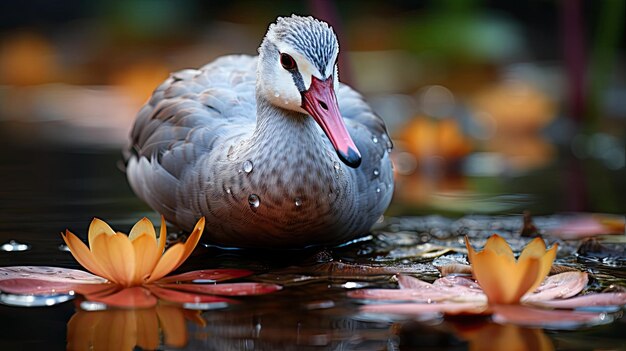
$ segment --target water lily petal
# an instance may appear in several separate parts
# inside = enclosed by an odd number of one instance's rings
[[[549,273],[553,262],[556,257],[556,252],[559,244],[554,244],[551,249],[547,250],[543,239],[537,237],[530,242],[523,250],[517,262],[521,262],[531,257],[535,258],[539,260],[539,271],[535,281],[529,290],[530,291],[534,291],[542,283]]]
[[[156,234],[155,229],[152,223],[148,218],[144,217],[135,224],[131,230],[128,236],[131,241],[143,233],[147,234],[151,237],[156,241]]]
[[[157,250],[159,255],[162,255],[164,251],[166,243],[167,235],[167,229],[165,220],[163,215],[161,215],[161,224],[159,238],[158,244],[158,248]]]
[[[144,233],[137,235],[132,241],[135,254],[135,269],[133,281],[134,284],[139,284],[145,280],[152,272],[158,261],[160,255],[157,248],[157,243],[155,237],[144,232]]]
[[[536,283],[538,274],[540,270],[540,260],[530,255],[539,243],[533,244],[528,254],[518,262],[516,262],[511,249],[504,239],[494,233],[488,240],[484,249],[480,252],[474,252],[466,236],[466,244],[469,253],[468,257],[471,262],[474,276],[487,296],[490,303],[503,304],[507,304],[519,302],[520,298]]]
[[[474,276],[485,293],[488,297],[489,301],[495,303],[503,303],[511,298],[513,294],[512,290],[517,289],[520,278],[514,259],[504,255],[499,255],[495,252],[491,250],[484,250],[474,254],[472,264]]]
[[[165,277],[159,280],[159,283],[189,282],[194,281],[207,282],[211,281],[216,282],[244,277],[254,274],[252,271],[244,269],[209,269],[205,270],[198,270]]]
[[[488,251],[492,251],[500,255],[504,255],[514,259],[514,254],[512,250],[508,244],[505,239],[494,233],[487,241],[484,247],[483,251],[487,250]]]
[[[520,254],[520,258],[525,257],[525,256],[538,258],[544,255],[546,251],[545,243],[542,238],[536,237],[527,244]]]
[[[361,306],[359,310],[366,313],[378,313],[398,315],[415,315],[435,313],[441,313],[457,315],[458,314],[484,314],[488,313],[488,309],[486,305],[482,305],[473,303],[404,303],[400,304],[376,304]]]
[[[534,302],[568,298],[577,294],[585,288],[588,282],[588,278],[587,273],[576,271],[566,272],[547,277],[536,291],[527,293],[522,300],[524,302]]]
[[[163,332],[166,345],[177,348],[181,348],[185,346],[187,342],[187,330],[183,310],[175,306],[170,306],[158,305],[156,310]]]
[[[132,311],[135,313],[137,330],[137,339],[136,343],[141,349],[148,350],[156,350],[158,347],[160,342],[159,329],[159,320],[157,316],[156,309],[140,309]]]
[[[95,258],[102,268],[112,277],[114,282],[129,287],[133,280],[135,273],[135,256],[134,247],[126,235],[119,233],[112,235],[99,235],[94,237],[91,249]]]
[[[614,319],[605,313],[595,313],[574,311],[554,310],[547,310],[517,305],[497,305],[492,307],[494,314],[492,317],[493,321],[501,324],[510,323],[523,326],[532,327],[539,327],[549,329],[573,329],[585,326],[590,326],[609,323]]]
[[[74,257],[81,265],[91,272],[108,280],[112,280],[112,275],[102,267],[93,254],[89,249],[78,237],[68,230],[66,230],[66,234],[62,234],[62,237]]]
[[[160,287],[155,285],[149,285],[148,288],[155,295],[160,299],[171,302],[176,303],[182,304],[187,303],[233,303],[233,301],[229,299],[221,297],[211,295],[197,294],[179,291],[174,290]]]
[[[196,224],[192,232],[187,239],[184,244],[184,253],[180,256],[179,260],[172,270],[176,269],[189,257],[197,245],[203,233],[205,224],[205,218],[201,217]]]
[[[245,282],[247,283],[208,284],[172,284],[160,285],[161,287],[178,290],[206,294],[210,294],[226,296],[237,296],[258,295],[272,293],[283,289],[280,285],[264,283]]]
[[[158,262],[150,276],[145,282],[153,282],[163,277],[169,273],[175,268],[179,261],[185,250],[185,246],[181,243],[177,243],[168,249],[160,258]]]
[[[99,294],[93,295],[86,295],[86,298],[91,301],[101,302],[109,306],[115,307],[132,308],[147,308],[155,306],[157,303],[157,298],[150,293],[151,292],[142,287],[128,287],[130,288],[125,288],[111,294],[103,295]]]
[[[88,239],[89,247],[93,249],[93,242],[94,238],[102,234],[111,235],[115,235],[115,231],[105,222],[97,218],[93,218],[92,222],[90,224],[88,231]]]
[[[509,287],[505,286],[508,290],[508,295],[504,300],[498,301],[494,301],[494,303],[518,303],[523,296],[531,289],[537,280],[541,267],[540,265],[541,261],[535,258],[526,258],[526,259],[518,261],[516,266],[517,272],[517,281]]]
[[[599,293],[593,294],[584,295],[568,299],[560,300],[537,301],[533,301],[532,304],[537,306],[562,309],[571,309],[587,307],[604,306],[622,306],[626,305],[626,293]]]

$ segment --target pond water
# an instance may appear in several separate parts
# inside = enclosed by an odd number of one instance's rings
[[[496,230],[518,249],[528,240],[517,237],[522,221],[521,216],[472,216],[453,219],[430,215],[421,217],[387,217],[372,235],[343,247],[281,252],[262,252],[226,250],[208,246],[199,247],[180,271],[203,268],[246,268],[256,272],[249,280],[281,284],[285,287],[277,293],[236,299],[239,303],[217,310],[167,312],[171,322],[168,327],[161,326],[164,337],[159,339],[161,349],[258,350],[429,350],[497,349],[506,342],[532,349],[582,350],[593,349],[626,349],[623,333],[626,320],[619,311],[611,315],[613,323],[575,330],[541,330],[492,324],[487,318],[391,318],[387,316],[366,316],[358,312],[359,304],[346,296],[346,291],[364,287],[397,287],[392,272],[407,272],[431,282],[440,274],[431,263],[464,262],[462,235],[483,239]],[[117,151],[40,147],[36,148],[5,144],[0,150],[0,243],[15,241],[13,247],[28,244],[26,251],[0,251],[0,266],[39,265],[79,268],[75,260],[63,247],[59,233],[68,228],[84,239],[91,217],[98,216],[119,230],[127,231],[140,217],[147,216],[156,223],[158,216],[133,195],[119,166],[120,156]],[[90,312],[82,311],[75,300],[48,307],[22,307],[0,306],[0,349],[64,349],[113,340],[120,335],[118,328],[106,329],[107,325],[122,325],[139,340],[156,331],[129,321],[155,320],[167,313],[162,310],[121,310]],[[609,258],[578,250],[579,242],[560,242],[559,264],[575,267],[591,273],[589,290],[596,291],[626,289],[624,243],[611,246]],[[534,219],[539,228],[557,225],[563,218],[551,216]],[[90,340],[79,332],[88,328],[100,328],[99,340]]]

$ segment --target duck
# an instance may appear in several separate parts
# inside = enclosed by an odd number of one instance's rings
[[[278,17],[269,27],[258,50],[258,56],[230,55],[220,57],[198,69],[184,69],[171,74],[155,91],[138,113],[130,134],[130,142],[124,153],[128,181],[135,194],[172,224],[184,231],[190,231],[200,217],[205,217],[206,223],[203,240],[220,247],[286,249],[339,245],[368,234],[390,204],[394,187],[393,171],[390,155],[393,146],[384,122],[355,90],[339,81],[338,68],[339,45],[336,34],[327,23],[309,16]]]

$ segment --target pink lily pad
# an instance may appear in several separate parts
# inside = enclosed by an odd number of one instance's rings
[[[421,289],[425,288],[427,289],[432,287],[432,284],[423,281],[417,278],[407,275],[399,275],[398,278],[398,282],[400,289]]]
[[[212,294],[226,296],[235,296],[258,295],[271,293],[282,289],[283,288],[279,285],[264,283],[256,283],[253,282],[249,283],[211,284],[172,284],[160,285],[163,287],[171,289],[207,294]]]
[[[529,307],[518,305],[498,305],[490,307],[495,311],[492,317],[494,322],[502,324],[510,323],[522,326],[533,327],[539,327],[549,329],[572,329],[584,326],[590,326],[604,324],[612,322],[613,318],[605,313],[598,313],[558,310],[548,310]]]
[[[0,280],[0,290],[6,293],[14,294],[33,295],[66,294],[81,289],[82,286],[87,286],[84,288],[88,290],[88,286],[93,286],[97,289],[106,284],[83,284],[71,283],[60,281],[62,282],[29,278],[17,278],[15,279],[10,279]]]
[[[565,309],[570,309],[600,306],[622,306],[626,305],[626,293],[599,293],[597,294],[590,294],[562,300],[534,301],[531,303],[534,305],[550,308]]]
[[[583,272],[574,271],[570,272],[566,272],[547,277],[535,292],[527,294],[521,300],[526,303],[541,301],[545,301],[557,299],[565,299],[576,295],[584,289],[588,282],[588,275]]]
[[[254,272],[243,269],[209,269],[207,270],[198,270],[165,277],[159,280],[159,283],[173,283],[180,282],[203,281],[213,281],[217,282],[227,280],[239,278],[251,275]]]
[[[0,267],[0,281],[9,279],[26,278],[37,280],[70,283],[88,283],[97,284],[106,282],[106,280],[91,273],[79,270],[58,267],[38,266],[11,266],[9,267]]]
[[[429,289],[365,289],[350,291],[347,293],[349,297],[358,299],[369,300],[403,301],[411,301],[427,303],[428,302],[438,302],[451,299],[454,295],[436,288],[431,288]]]

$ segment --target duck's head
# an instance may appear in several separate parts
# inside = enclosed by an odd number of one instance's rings
[[[327,24],[312,17],[293,16],[279,19],[270,26],[259,50],[259,63],[258,92],[275,106],[310,115],[320,126],[330,140],[339,157],[346,165],[355,168],[361,164],[361,155],[349,134],[339,110],[335,89],[338,85],[337,60],[339,51],[337,38],[331,27]]]

